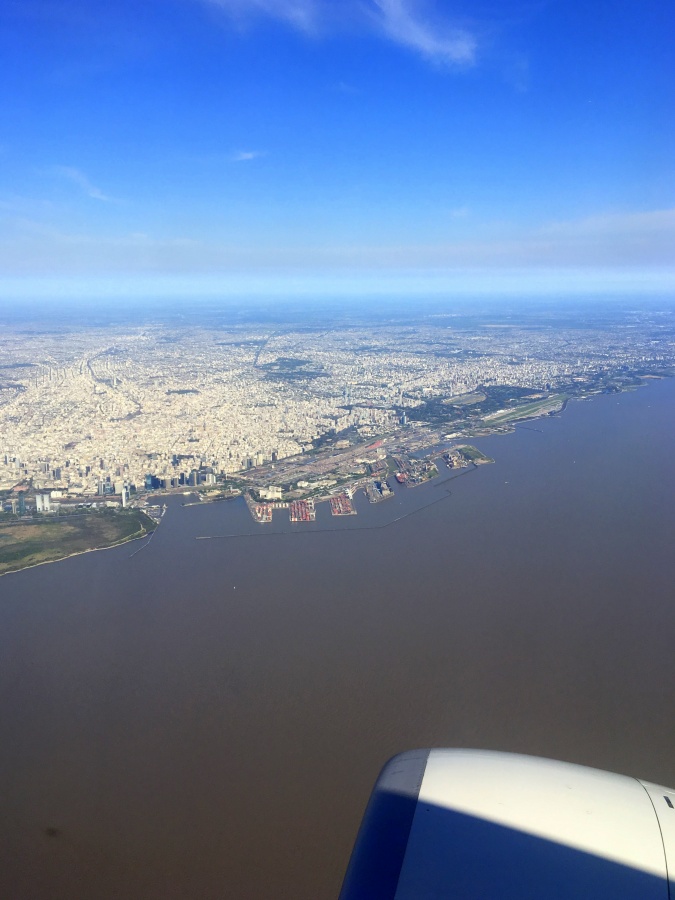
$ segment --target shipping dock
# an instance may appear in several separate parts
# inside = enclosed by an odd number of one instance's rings
[[[245,501],[250,513],[255,522],[262,523],[271,523],[272,519],[274,504],[270,503],[259,503],[254,500],[249,493],[245,493]]]
[[[254,504],[251,508],[251,510],[254,520],[261,523],[268,523],[272,522],[273,512],[273,508],[272,504],[261,503],[259,504]]]
[[[315,521],[316,513],[313,500],[297,500],[290,503],[289,508],[289,512],[290,522],[308,522]]]
[[[371,481],[365,485],[365,492],[368,500],[372,503],[376,503],[388,498],[394,496],[386,480],[380,481]]]
[[[400,484],[410,487],[426,482],[437,475],[438,471],[432,460],[428,459],[424,459],[420,460],[404,454],[392,457],[399,471],[395,475],[396,481]]]
[[[356,515],[357,512],[349,495],[345,492],[329,498],[332,515],[337,516]]]

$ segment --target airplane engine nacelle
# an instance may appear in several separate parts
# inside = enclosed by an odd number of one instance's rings
[[[641,780],[586,767],[527,756],[484,751],[429,749],[402,753],[386,764],[376,782],[360,829],[340,895],[340,900],[547,900],[605,900],[675,900],[675,791]]]

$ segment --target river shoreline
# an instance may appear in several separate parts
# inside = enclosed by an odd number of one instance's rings
[[[523,417],[493,428],[477,428],[447,442],[431,444],[424,450],[415,452],[416,458],[429,459],[440,458],[443,453],[467,445],[467,440],[479,440],[513,434],[519,429],[541,433],[541,429],[530,427],[523,423],[559,417],[566,411],[571,400],[591,402],[607,394],[598,393],[590,396],[566,397],[559,410],[553,412],[547,411]],[[46,560],[1,573],[0,577],[21,572],[31,568],[58,562],[87,553],[111,549],[133,540],[140,540],[147,536],[148,532],[101,547],[96,547],[65,554],[55,559]],[[198,507],[238,500],[244,498],[251,513],[251,519],[258,525],[269,523],[256,520],[249,506],[256,501],[247,501],[245,493],[227,496],[221,495],[211,498],[195,491],[190,494],[199,496],[199,500],[181,503],[182,508]],[[436,503],[437,499],[384,523],[365,525],[350,523],[349,530],[363,531],[384,528]],[[421,488],[431,486],[439,486],[458,475],[439,479],[440,471],[437,475],[419,482],[405,485],[402,489],[407,492],[410,488]],[[355,481],[340,485],[339,491],[350,491],[353,497],[358,491],[365,491],[365,484],[372,479],[360,476]],[[304,529],[295,533],[343,531],[343,528],[318,527],[303,527],[317,524],[312,519],[311,523],[300,523]],[[239,532],[231,534],[198,536],[199,540],[228,538],[249,535]],[[310,497],[313,503],[318,505],[330,500],[332,492]],[[175,496],[186,491],[160,492],[149,495],[148,499]],[[642,383],[639,387],[648,387],[650,383],[661,381],[670,377],[653,375]],[[473,462],[467,472],[495,460],[481,459]],[[279,532],[261,528],[250,536],[262,534],[275,534]],[[616,394],[630,392],[634,388],[626,388]],[[135,557],[144,547],[130,555]],[[155,533],[149,531],[150,537]]]

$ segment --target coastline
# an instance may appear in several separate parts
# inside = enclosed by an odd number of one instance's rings
[[[59,562],[88,553],[94,553],[114,549],[130,542],[141,540],[146,537],[151,537],[155,532],[154,531],[141,534],[135,534],[112,544],[102,547],[95,547],[66,554],[56,559],[44,560],[40,562],[28,564],[19,568],[0,573],[0,578],[16,574],[34,568]]]
[[[516,417],[517,409],[513,409],[514,418],[502,425],[477,427],[453,438],[451,442],[432,443],[413,452],[423,459],[433,459],[442,457],[443,453],[466,446],[470,439],[480,439],[512,434],[518,429],[542,433],[540,429],[529,427],[526,423],[549,417],[561,417],[566,410],[571,400],[589,402],[610,392],[599,392],[584,396],[566,396],[558,409],[552,410],[544,408],[537,413],[526,413],[520,418]],[[28,569],[63,561],[82,554],[113,549],[124,544],[150,537],[147,543],[130,554],[130,559],[148,546],[162,519],[156,520],[143,510],[138,510],[155,522],[154,530],[137,533],[105,546],[88,548],[26,565],[0,573],[0,577],[19,573]],[[466,468],[448,477],[439,478],[440,471],[436,476],[404,486],[402,490],[433,485],[438,487],[455,478],[474,471],[481,466],[496,462],[488,457],[475,460],[471,460]],[[451,495],[449,488],[444,495],[383,523],[358,525],[350,521],[349,530],[367,531],[386,528],[432,506]],[[182,508],[211,505],[229,500],[245,499],[254,524],[268,524],[256,519],[251,511],[252,500],[245,492],[228,496],[219,495],[212,498],[199,495],[200,499],[181,504]],[[271,535],[285,533],[262,528],[252,533],[238,533],[195,536],[195,540],[207,540],[237,537],[258,537],[262,534]],[[340,491],[347,491],[353,496],[360,491],[365,491],[365,484],[373,479],[361,475],[353,482],[340,485]],[[341,531],[345,529],[319,526],[284,532],[289,534],[326,533]],[[330,501],[333,492],[303,498],[317,505]],[[638,386],[647,387],[650,381],[659,381],[672,376],[665,375],[650,375]],[[611,392],[621,394],[635,388],[631,387]],[[162,492],[153,496],[171,496],[171,492]],[[388,434],[380,437],[383,441],[394,435]],[[439,437],[435,433],[428,438]]]
[[[19,566],[0,573],[0,577],[11,575],[36,567],[64,561],[73,557],[82,555],[86,553],[98,552],[113,549],[135,541],[140,541],[147,537],[152,538],[160,523],[155,521],[155,526],[151,531],[147,530],[142,526],[140,530],[104,546],[92,547],[65,553],[55,558],[42,560],[38,562],[31,562],[26,565],[19,565]]]

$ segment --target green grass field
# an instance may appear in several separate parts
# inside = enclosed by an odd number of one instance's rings
[[[18,522],[0,523],[0,575],[42,563],[51,562],[89,550],[106,548],[144,535],[154,530],[156,524],[140,510],[105,510],[101,511],[88,511],[81,514],[52,518],[36,519],[30,522]]]
[[[495,461],[472,445],[458,445],[455,449],[467,460],[476,464],[492,463]]]

